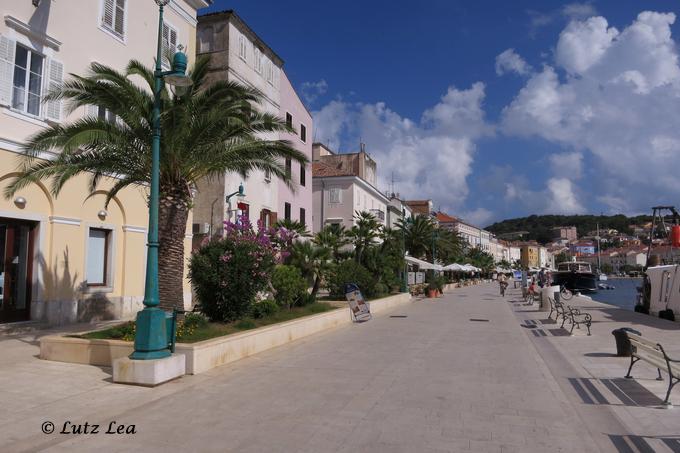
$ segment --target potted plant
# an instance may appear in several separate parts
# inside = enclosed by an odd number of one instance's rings
[[[427,286],[427,297],[430,298],[434,298],[438,296],[438,287],[436,281],[430,281]]]

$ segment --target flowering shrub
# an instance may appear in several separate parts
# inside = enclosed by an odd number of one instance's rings
[[[276,262],[282,259],[287,238],[287,234],[276,229],[259,228],[256,233],[248,220],[244,218],[237,223],[225,222],[225,237],[210,239],[191,255],[189,270],[189,277],[194,286],[200,311],[206,315],[210,320],[226,322],[236,320],[248,315],[257,293],[268,289],[270,275]]]

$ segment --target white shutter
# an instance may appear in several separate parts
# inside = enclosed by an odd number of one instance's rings
[[[48,91],[51,91],[60,87],[63,82],[63,64],[59,61],[50,59],[49,62],[48,71],[46,75]],[[47,119],[54,121],[61,121],[61,101],[57,100],[58,101],[48,101],[45,115]]]
[[[169,38],[169,46],[173,55],[176,51],[177,45],[177,34],[175,30],[174,29],[170,29]]]
[[[97,118],[98,116],[99,107],[94,105],[87,105],[86,108],[86,116],[94,118]]]
[[[14,61],[15,57],[15,41],[3,36],[0,36],[0,104],[5,105],[11,105]]]
[[[125,28],[125,16],[126,0],[116,0],[116,10],[114,28],[115,31],[122,36],[124,36]]]
[[[107,26],[113,30],[114,16],[114,0],[104,0],[104,5],[102,19],[102,24]]]

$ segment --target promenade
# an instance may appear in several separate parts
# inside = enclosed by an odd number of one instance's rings
[[[505,299],[499,297],[496,284],[455,289],[438,299],[421,299],[362,324],[356,324],[310,337],[197,376],[187,376],[154,389],[112,384],[109,369],[39,360],[36,334],[0,338],[0,451],[73,451],[344,452],[611,452],[680,451],[680,409],[660,409],[666,385],[653,380],[656,371],[642,362],[633,369],[637,380],[622,380],[630,359],[613,357],[615,350],[611,329],[632,325],[646,336],[657,340],[677,354],[680,350],[680,324],[674,324],[583,299],[572,301],[594,315],[593,335],[562,336],[557,326],[546,321],[547,315],[519,301],[519,291],[510,289]],[[66,422],[100,424],[100,433],[75,435],[58,433]],[[111,423],[135,426],[136,434],[103,434]],[[47,421],[55,423],[55,434],[43,434],[40,427]],[[670,399],[680,405],[680,389]]]

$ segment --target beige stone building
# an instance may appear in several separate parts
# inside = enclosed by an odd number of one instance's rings
[[[9,200],[0,197],[0,322],[31,320],[59,324],[81,321],[132,317],[141,306],[144,284],[147,214],[146,191],[143,187],[124,189],[105,209],[103,191],[88,198],[87,177],[83,176],[68,182],[58,197],[52,197],[48,185],[36,184],[22,190]],[[151,1],[111,0],[44,1],[3,1],[0,28],[0,192],[14,176],[23,144],[27,138],[52,124],[71,121],[88,114],[105,114],[107,112],[78,110],[69,115],[61,102],[42,103],[42,98],[49,88],[60,84],[70,73],[84,74],[93,61],[123,70],[132,58],[154,65],[158,20],[158,6]],[[209,5],[205,0],[172,0],[165,10],[164,44],[171,50],[182,48],[190,58],[195,54],[196,10]],[[190,297],[190,286],[185,284],[185,299]],[[54,156],[47,154],[41,158],[49,159]]]

